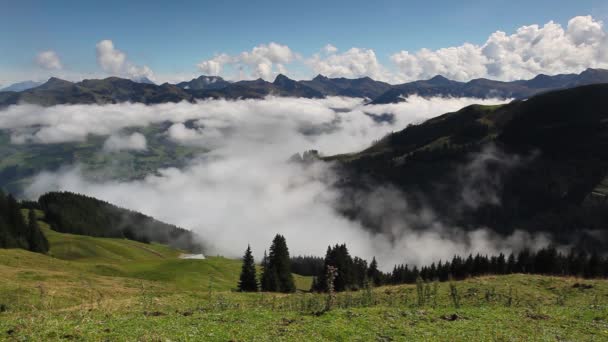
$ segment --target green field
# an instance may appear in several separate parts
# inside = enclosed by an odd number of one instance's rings
[[[161,245],[140,243],[121,239],[96,238],[58,233],[43,227],[52,247],[48,256],[20,250],[0,250],[0,340],[30,341],[76,340],[89,341],[198,341],[302,340],[377,341],[409,340],[470,341],[591,341],[608,340],[608,282],[604,280],[588,280],[528,275],[488,276],[454,283],[458,294],[451,297],[449,283],[425,284],[421,303],[415,285],[393,286],[338,294],[330,310],[326,310],[328,295],[299,292],[291,295],[262,293],[245,294],[234,291],[240,269],[240,261],[213,256],[205,260],[184,260],[178,258],[180,252]],[[310,278],[296,276],[299,290],[310,288]]]
[[[168,128],[168,123],[156,123],[145,127],[131,128],[125,129],[123,133],[128,134],[138,132],[146,136],[147,150],[143,151],[128,151],[106,152],[103,148],[104,142],[109,137],[92,135],[87,136],[85,141],[50,144],[13,144],[10,140],[10,132],[0,129],[0,186],[7,191],[18,194],[31,182],[34,176],[43,171],[53,171],[65,166],[79,165],[84,175],[91,179],[116,179],[125,180],[140,179],[162,168],[171,167],[183,167],[199,154],[207,152],[205,148],[182,146],[169,140],[163,132]]]

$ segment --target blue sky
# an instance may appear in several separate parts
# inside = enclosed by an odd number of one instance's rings
[[[0,75],[0,83],[38,76],[45,77],[50,71],[41,71],[35,62],[36,55],[42,51],[54,51],[61,60],[62,74],[71,76],[103,73],[96,58],[95,44],[104,39],[111,39],[116,48],[125,53],[131,64],[149,67],[157,75],[187,75],[200,73],[195,64],[219,54],[237,55],[258,45],[273,42],[285,45],[304,59],[316,53],[328,43],[343,51],[356,47],[373,50],[380,63],[389,64],[391,55],[402,50],[413,52],[425,48],[433,50],[446,47],[459,46],[466,42],[482,45],[497,29],[512,34],[520,26],[535,24],[543,25],[551,20],[565,27],[570,19],[579,15],[591,15],[595,21],[606,21],[608,17],[608,2],[591,0],[561,1],[435,1],[270,1],[3,1],[0,16]],[[300,64],[290,67],[294,74],[305,76],[312,73]]]

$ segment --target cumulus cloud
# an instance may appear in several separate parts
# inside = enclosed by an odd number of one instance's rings
[[[338,53],[338,49],[331,45],[327,45],[323,50],[324,54],[315,54],[305,62],[316,74],[321,74],[330,77],[341,77],[354,78],[367,76],[379,80],[386,80],[390,77],[388,71],[379,63],[374,51],[370,49],[352,48],[342,53]]]
[[[147,149],[147,142],[145,136],[140,133],[136,132],[129,135],[111,135],[104,143],[103,149],[106,151],[119,151],[130,150],[141,151]]]
[[[250,51],[244,51],[237,55],[220,54],[210,59],[202,61],[197,65],[202,72],[209,75],[219,75],[222,71],[225,65],[229,64],[235,66],[241,71],[245,71],[246,75],[239,75],[239,78],[249,77],[250,78],[262,78],[266,80],[271,80],[279,73],[285,73],[287,70],[285,65],[292,62],[297,56],[287,45],[282,45],[271,41],[269,44],[261,44],[255,47]]]
[[[219,76],[222,72],[224,65],[233,61],[232,57],[226,54],[217,55],[211,59],[202,61],[197,65],[200,70],[206,75],[211,76]]]
[[[512,237],[513,241],[498,238],[483,229],[471,232],[444,226],[431,211],[418,212],[410,209],[405,195],[386,187],[360,196],[366,209],[395,219],[385,221],[383,234],[373,234],[363,228],[359,222],[346,219],[335,210],[341,200],[341,191],[333,185],[340,177],[330,165],[317,162],[307,166],[286,162],[295,152],[313,149],[329,154],[357,151],[367,147],[372,140],[378,139],[390,132],[472,103],[498,103],[494,100],[439,98],[427,99],[412,95],[406,103],[364,106],[362,99],[334,97],[325,99],[281,98],[270,97],[262,100],[208,100],[197,103],[162,104],[149,106],[134,104],[56,106],[45,108],[30,106],[14,106],[0,112],[0,128],[41,141],[43,137],[75,136],[90,134],[119,136],[124,129],[158,123],[171,122],[164,134],[175,143],[200,146],[210,151],[193,159],[187,167],[161,169],[140,180],[93,181],[75,165],[61,171],[40,174],[26,192],[32,198],[48,190],[67,190],[85,193],[196,231],[214,246],[212,252],[230,256],[239,256],[245,244],[250,243],[259,257],[276,233],[285,234],[293,254],[323,254],[327,244],[347,242],[353,254],[369,258],[376,255],[387,268],[398,262],[420,263],[450,257],[455,253],[504,251],[519,245],[515,241],[543,242],[539,237],[520,235]],[[393,114],[393,122],[376,122],[367,114]],[[414,229],[417,222],[430,228],[425,232]],[[395,212],[405,213],[407,220],[397,219]]]
[[[102,40],[96,44],[96,52],[98,65],[106,72],[116,76],[121,76],[130,78],[137,81],[146,78],[150,80],[155,80],[154,74],[148,66],[138,66],[129,61],[126,54],[122,51],[115,48],[113,42],[110,40]]]
[[[467,81],[476,78],[487,78],[507,81],[532,78],[538,74],[578,73],[587,68],[608,68],[608,39],[603,22],[590,16],[579,16],[571,18],[565,27],[552,21],[542,25],[534,24],[521,27],[511,34],[501,31],[494,32],[482,43],[467,42],[460,45],[433,50],[425,48],[415,51],[400,50],[390,55],[390,64],[385,65],[381,63],[374,50],[369,48],[353,47],[341,52],[333,44],[327,44],[312,56],[302,57],[287,46],[274,43],[262,44],[248,51],[235,55],[220,54],[210,59],[202,61],[197,65],[204,74],[219,75],[225,71],[225,66],[231,65],[241,72],[233,78],[239,79],[260,77],[269,80],[279,73],[288,71],[286,65],[301,62],[314,74],[321,74],[331,77],[343,77],[352,78],[368,76],[375,79],[393,83],[399,83],[422,79],[427,79],[439,74],[454,80]]]
[[[482,77],[503,80],[528,79],[542,73],[546,74],[571,73],[579,72],[589,67],[608,67],[608,41],[601,21],[596,20],[590,16],[579,16],[570,19],[565,30],[560,24],[550,21],[543,26],[533,25],[520,27],[511,36],[501,30],[491,34],[485,43],[481,45],[466,43],[460,46],[444,48],[436,50],[422,49],[416,52],[401,51],[392,55],[391,59],[398,68],[398,77],[404,80],[424,79],[440,74],[452,79],[464,81]]]
[[[36,58],[36,62],[39,67],[49,70],[58,70],[63,68],[62,64],[56,52],[51,50],[47,50],[39,53]]]

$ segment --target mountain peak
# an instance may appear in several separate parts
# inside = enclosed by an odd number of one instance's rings
[[[587,68],[587,69],[580,73],[580,76],[596,75],[600,74],[604,74],[608,73],[608,71],[607,69],[595,68]]]
[[[279,84],[287,82],[295,82],[295,81],[289,78],[283,74],[278,74],[275,79],[273,83],[275,84]]]
[[[325,76],[321,74],[319,74],[313,78],[313,81],[319,81],[328,80],[328,77]]]
[[[48,81],[41,85],[39,88],[45,89],[56,88],[65,87],[73,85],[73,83],[56,77],[50,77]]]
[[[41,85],[43,83],[29,80],[28,81],[24,81],[15,83],[7,86],[1,89],[0,90],[1,91],[11,91],[18,92],[33,88]]]
[[[149,77],[143,76],[143,77],[136,79],[133,80],[139,83],[150,84],[155,85],[157,84],[148,78]]]
[[[428,82],[435,84],[445,84],[451,82],[450,80],[445,77],[441,75],[437,75],[428,80]]]

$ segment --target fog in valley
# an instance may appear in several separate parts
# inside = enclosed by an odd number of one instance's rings
[[[366,105],[363,99],[334,97],[315,99],[268,97],[262,100],[209,100],[191,103],[149,105],[135,104],[93,105],[61,105],[45,108],[28,105],[12,106],[0,113],[0,129],[10,130],[11,144],[50,144],[85,141],[90,134],[106,136],[101,153],[124,151],[142,152],[147,149],[145,135],[129,129],[168,122],[162,135],[181,145],[202,147],[210,150],[192,159],[185,168],[163,168],[138,180],[110,180],[96,181],[86,177],[79,164],[66,164],[59,171],[39,173],[23,195],[33,199],[46,191],[65,190],[86,194],[197,232],[209,247],[207,253],[238,257],[250,243],[258,261],[276,233],[285,235],[292,255],[324,255],[328,244],[346,243],[352,254],[369,259],[375,255],[383,268],[388,269],[397,263],[422,264],[450,258],[455,254],[507,252],[524,246],[536,248],[549,244],[549,236],[517,232],[509,237],[498,237],[482,227],[470,232],[446,225],[430,208],[414,211],[408,206],[407,195],[389,186],[380,186],[370,192],[358,194],[359,204],[373,216],[381,218],[382,233],[372,234],[358,222],[350,220],[338,213],[341,192],[333,184],[340,177],[330,163],[316,162],[305,164],[289,162],[293,154],[315,149],[325,156],[360,151],[387,134],[447,112],[455,111],[470,104],[495,104],[507,101],[498,99],[485,100],[468,98],[426,98],[411,96],[403,103],[386,105]],[[498,183],[476,171],[485,158],[503,159],[506,166],[522,161],[487,149],[480,156],[473,156],[463,179],[462,203],[454,205],[477,205],[483,201],[498,204],[493,192]],[[421,226],[429,227],[421,231],[411,227]]]

